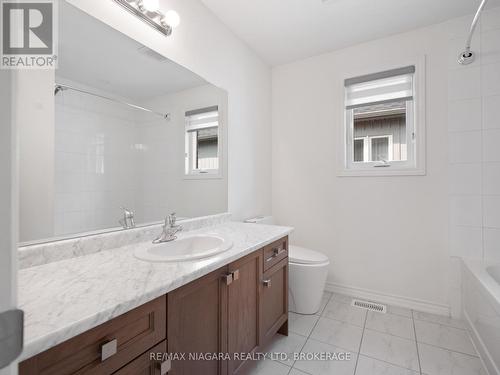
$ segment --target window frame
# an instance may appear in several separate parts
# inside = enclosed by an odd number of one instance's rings
[[[194,162],[193,159],[195,157],[193,150],[195,149],[194,142],[197,142],[196,138],[192,136],[191,132],[188,132],[187,125],[187,116],[184,115],[184,126],[183,130],[184,140],[184,157],[183,178],[188,180],[209,179],[223,179],[223,139],[224,129],[223,122],[224,124],[222,105],[219,103],[205,108],[217,107],[218,116],[217,135],[217,145],[218,169],[209,169],[201,170],[192,168]],[[205,109],[204,107],[199,109]]]
[[[353,157],[353,161],[351,162],[356,163],[365,162],[365,160],[369,160],[370,156],[369,147],[367,144],[368,138],[367,136],[363,137],[355,137],[354,136],[352,145]],[[354,158],[354,145],[355,141],[358,141],[361,140],[363,141],[363,161],[355,161]]]
[[[341,89],[341,130],[337,173],[338,177],[347,176],[382,176],[405,175],[426,175],[425,160],[425,90],[425,55],[409,61],[402,61],[397,64],[391,65],[380,64],[367,70],[354,72],[343,75],[340,83]],[[391,161],[387,163],[373,162],[354,162],[353,110],[346,110],[346,102],[345,79],[362,76],[395,69],[411,65],[415,66],[414,81],[413,105],[407,104],[406,116],[407,156],[413,155],[413,161]]]
[[[387,134],[385,135],[366,136],[362,137],[353,137],[353,144],[354,146],[354,141],[359,140],[363,140],[363,161],[355,161],[353,156],[353,163],[365,163],[372,162],[371,160],[373,156],[372,153],[372,140],[375,139],[388,138],[388,161],[392,161],[393,155],[393,134]],[[353,150],[354,153],[354,147]]]

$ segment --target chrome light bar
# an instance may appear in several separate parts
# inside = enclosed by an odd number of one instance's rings
[[[128,11],[136,16],[145,22],[152,27],[166,36],[170,36],[172,33],[173,27],[166,22],[165,18],[165,14],[158,10],[154,11],[151,11],[145,8],[142,0],[113,0]]]

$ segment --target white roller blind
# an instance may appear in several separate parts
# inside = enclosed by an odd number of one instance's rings
[[[186,112],[186,131],[191,132],[203,129],[215,128],[219,126],[219,119],[218,106],[212,107],[191,111]]]
[[[403,100],[409,100],[413,99],[415,66],[411,66],[404,68],[398,69],[360,77],[352,78],[345,81],[346,101],[346,108],[351,109],[367,105],[377,104]]]

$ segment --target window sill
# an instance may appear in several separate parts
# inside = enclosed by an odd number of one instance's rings
[[[183,177],[184,180],[204,180],[209,179],[207,180],[216,179],[223,179],[223,175],[219,173],[215,174],[216,173],[212,174],[209,173],[205,174],[192,174],[186,175],[186,173]]]
[[[425,176],[426,174],[425,169],[414,169],[416,168],[408,169],[400,169],[389,167],[384,168],[362,169],[343,169],[337,172],[337,177],[379,177],[402,176]]]

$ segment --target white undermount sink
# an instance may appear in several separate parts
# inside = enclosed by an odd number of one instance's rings
[[[211,234],[209,235],[194,235],[185,237],[169,242],[158,244],[152,244],[151,247],[137,249],[134,254],[139,259],[152,262],[165,262],[188,261],[210,257],[229,250],[232,246],[232,242],[220,236]]]

